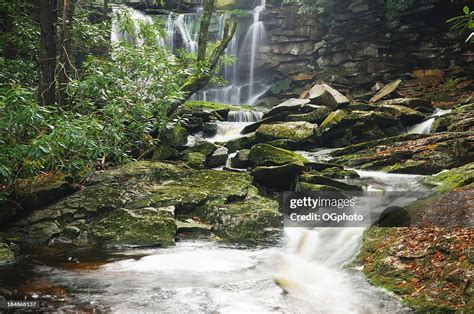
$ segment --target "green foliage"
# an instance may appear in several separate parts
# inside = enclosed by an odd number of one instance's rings
[[[451,18],[446,22],[451,24],[451,30],[457,30],[461,32],[466,31],[470,31],[471,33],[465,42],[469,42],[474,43],[474,11],[471,11],[469,7],[465,6],[463,9],[464,15],[459,16]]]

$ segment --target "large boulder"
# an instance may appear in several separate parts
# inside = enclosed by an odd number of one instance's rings
[[[183,151],[182,154],[184,156],[188,155],[190,153],[200,153],[207,157],[211,156],[218,147],[216,144],[208,142],[202,142],[198,144]]]
[[[230,159],[230,166],[233,168],[248,168],[252,166],[253,164],[251,160],[249,158],[250,150],[248,149],[243,149],[236,153],[235,156]]]
[[[233,153],[239,150],[244,149],[248,149],[252,146],[257,143],[257,140],[255,134],[248,134],[250,135],[243,136],[233,140],[231,140],[224,144],[224,148],[225,146],[227,148],[229,153]]]
[[[350,100],[342,94],[328,85],[326,84],[318,84],[313,86],[309,92],[308,99],[314,104],[328,106],[332,108],[336,108],[349,105]]]
[[[262,125],[274,122],[283,121],[285,121],[288,116],[291,113],[288,111],[284,111],[271,116],[266,117],[259,121],[246,126],[241,132],[243,134],[248,134],[252,132],[254,132]]]
[[[308,162],[307,159],[291,151],[279,148],[266,144],[259,144],[252,147],[248,156],[249,160],[254,164],[258,166],[273,166],[282,165],[294,162],[303,164]]]
[[[312,111],[305,113],[288,115],[287,120],[288,121],[302,121],[311,123],[315,124],[319,124],[327,118],[327,116],[332,112],[329,108],[324,106],[320,106],[320,107],[312,110]]]
[[[257,129],[256,134],[257,140],[262,141],[269,141],[283,139],[288,139],[297,142],[309,142],[313,141],[315,136],[317,133],[317,129],[315,125],[305,122],[284,122],[286,123],[264,124]]]
[[[165,129],[160,132],[159,137],[160,140],[163,145],[174,147],[182,146],[186,145],[188,138],[189,134],[186,129],[182,127],[175,124],[174,124],[169,123],[165,128]]]
[[[455,110],[451,113],[437,117],[433,123],[432,127],[431,132],[442,132],[446,131],[453,132],[457,132],[474,131],[474,110],[472,107],[471,110]]]

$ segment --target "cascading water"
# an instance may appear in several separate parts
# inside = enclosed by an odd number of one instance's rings
[[[436,109],[435,113],[428,119],[424,121],[409,128],[407,132],[411,134],[427,134],[431,133],[431,130],[434,122],[437,116],[438,117],[447,114],[451,112],[451,110],[446,110]]]
[[[249,30],[249,36],[251,37],[250,60],[249,88],[248,98],[248,102],[251,103],[253,102],[254,93],[255,75],[255,67],[257,55],[257,51],[260,45],[264,38],[265,32],[265,28],[263,23],[260,19],[260,14],[265,8],[266,0],[261,0],[260,5],[256,6],[253,12],[253,23]]]
[[[261,112],[253,111],[230,111],[228,115],[227,121],[223,122],[217,122],[217,131],[216,135],[210,138],[206,138],[206,141],[213,142],[225,142],[244,136],[240,133],[244,127],[250,124],[255,122],[260,121],[263,115]]]

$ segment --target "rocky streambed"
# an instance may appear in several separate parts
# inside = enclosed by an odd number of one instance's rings
[[[13,194],[12,199],[2,204],[2,238],[0,250],[2,295],[41,299],[46,310],[92,310],[126,312],[133,310],[174,312],[184,308],[191,312],[314,312],[315,307],[324,313],[357,312],[390,313],[414,310],[440,312],[472,309],[472,246],[474,154],[473,146],[472,105],[461,104],[445,115],[434,118],[428,134],[407,134],[407,130],[432,118],[435,111],[431,102],[423,99],[395,98],[375,103],[354,102],[328,85],[317,84],[298,99],[290,99],[269,109],[237,107],[190,101],[179,113],[180,125],[170,124],[165,131],[151,135],[160,140],[161,146],[141,153],[143,160],[93,175],[81,186],[74,185],[66,178],[59,177]],[[279,203],[281,191],[308,191],[428,191],[428,197],[407,205],[407,213],[424,223],[411,228],[327,228],[311,230],[284,227]]]

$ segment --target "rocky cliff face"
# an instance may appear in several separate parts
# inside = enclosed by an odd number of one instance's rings
[[[380,80],[386,80],[420,68],[446,68],[458,65],[469,71],[474,72],[474,51],[470,45],[464,43],[466,35],[449,31],[449,26],[445,21],[451,17],[460,15],[465,1],[452,2],[440,0],[429,0],[413,9],[402,12],[396,21],[388,21],[385,0],[344,0],[336,2],[335,6],[321,16],[298,15],[295,7],[282,6],[277,0],[267,5],[267,10],[261,15],[267,31],[267,44],[261,48],[261,62],[265,69],[273,71],[275,76],[282,77],[314,67],[321,71],[335,72],[352,83],[362,84]]]

